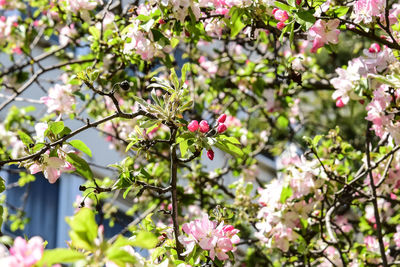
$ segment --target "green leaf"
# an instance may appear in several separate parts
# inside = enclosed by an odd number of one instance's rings
[[[108,259],[119,266],[124,267],[128,265],[130,262],[129,266],[135,266],[130,264],[135,264],[136,262],[137,261],[135,256],[133,256],[127,251],[122,248],[116,247],[112,247],[107,250],[106,255],[107,259]]]
[[[181,87],[180,86],[179,80],[174,68],[171,68],[170,70],[171,74],[170,75],[170,79],[172,82],[174,86],[174,89],[177,90]]]
[[[335,8],[334,11],[335,15],[338,17],[342,17],[346,15],[350,7],[344,6],[339,6]]]
[[[38,263],[35,264],[38,266],[51,266],[57,263],[72,263],[85,258],[84,254],[78,251],[70,249],[64,248],[56,248],[58,249],[46,250],[45,250],[41,259]]]
[[[125,190],[123,194],[123,198],[125,199],[128,193],[132,190],[133,186],[132,184],[131,186],[130,186]]]
[[[83,152],[89,156],[92,157],[92,153],[90,149],[83,141],[79,140],[72,140],[68,142],[70,143],[69,144],[75,148]]]
[[[288,186],[289,187],[284,187],[282,190],[280,199],[281,203],[283,203],[284,204],[288,198],[292,196],[293,192],[291,188]]]
[[[181,83],[184,84],[186,80],[186,75],[187,73],[190,69],[190,63],[185,63],[182,68],[181,71]]]
[[[127,146],[125,152],[126,152],[134,145],[140,140],[136,139],[134,140],[132,140]]]
[[[181,157],[185,157],[186,153],[187,155],[188,145],[188,139],[183,139],[185,140],[182,140],[179,144],[181,155]]]
[[[4,210],[3,206],[0,206],[0,228],[2,226],[3,220],[3,216]]]
[[[244,13],[244,10],[237,8],[231,8],[231,11],[229,12],[231,16],[232,17],[228,20],[228,24],[231,31],[231,37],[234,37],[247,25],[242,22],[242,17]]]
[[[18,134],[20,139],[24,144],[26,146],[28,146],[33,143],[33,141],[30,136],[21,130],[18,130]]]
[[[93,174],[87,162],[83,159],[74,153],[73,154],[72,152],[67,154],[67,161],[73,165],[76,169],[76,172],[85,178],[89,179],[93,179]]]
[[[307,29],[309,28],[315,23],[316,19],[314,16],[312,11],[310,10],[306,11],[300,11],[294,14],[294,16],[296,20],[299,24],[305,25]]]
[[[235,145],[229,142],[225,141],[217,141],[219,142],[215,143],[215,146],[221,150],[234,156],[239,157],[243,156],[243,153],[241,149]]]
[[[175,48],[179,43],[179,39],[172,37],[174,38],[170,38],[172,39],[170,40],[172,48]]]
[[[93,26],[90,26],[88,30],[91,35],[96,39],[99,39],[100,37],[100,31],[97,27]]]
[[[241,143],[236,139],[238,138],[233,137],[229,137],[225,135],[220,135],[219,134],[218,139],[223,140],[225,140],[231,143],[240,145]]]
[[[83,249],[87,250],[91,250],[94,246],[94,241],[97,236],[98,226],[95,220],[95,214],[91,209],[87,208],[81,208],[73,217],[67,218],[67,222],[70,226],[71,230],[69,234],[71,238],[73,246]]]
[[[49,129],[52,133],[56,135],[62,132],[65,126],[64,127],[64,122],[62,121],[57,121],[59,122],[55,122],[49,123]]]
[[[317,146],[319,142],[322,137],[322,135],[316,135],[313,139],[312,143],[315,148]]]
[[[140,231],[134,240],[133,239],[132,246],[148,249],[151,249],[155,247],[157,245],[158,241],[158,239],[153,233],[145,231],[141,231],[141,233]]]
[[[274,4],[276,7],[282,10],[288,11],[288,13],[291,9],[291,7],[287,5],[277,1],[275,1]]]
[[[149,105],[145,100],[141,98],[136,96],[132,96],[135,101],[139,103],[142,107],[147,109],[149,106]]]
[[[279,116],[277,120],[277,124],[279,128],[284,129],[286,129],[287,128],[289,124],[289,120],[285,117],[283,116]]]
[[[0,193],[4,192],[6,188],[4,179],[1,177],[0,178]]]

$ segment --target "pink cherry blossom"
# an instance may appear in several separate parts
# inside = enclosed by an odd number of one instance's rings
[[[340,22],[338,19],[330,20],[327,23],[323,20],[319,19],[309,30],[308,35],[308,40],[313,41],[313,45],[311,51],[313,53],[314,53],[320,48],[329,43],[336,44],[337,44],[339,40],[338,37],[340,33],[340,30],[336,28],[339,26]]]
[[[372,122],[372,130],[374,130],[376,135],[382,138],[386,130],[385,129],[390,123],[391,119],[393,118],[393,114],[386,114],[385,111],[386,107],[390,104],[391,99],[392,99],[390,95],[387,91],[389,86],[383,85],[374,91],[374,97],[370,103],[366,107],[367,112],[368,110],[367,116],[365,119]]]
[[[130,42],[125,42],[124,47],[124,53],[129,54],[136,54],[140,55],[143,60],[151,60],[155,56],[158,51],[154,44],[147,38],[147,34],[140,30],[138,20],[132,24],[128,32],[124,36],[125,39],[130,39]]]
[[[361,21],[367,24],[372,22],[375,16],[378,16],[384,13],[386,6],[386,0],[359,0],[354,3],[353,8],[353,13],[355,18],[354,21],[356,23],[360,23]]]
[[[215,256],[222,261],[229,258],[227,252],[235,250],[234,244],[239,243],[240,239],[238,236],[239,231],[230,225],[225,225],[222,221],[217,227],[217,223],[209,220],[208,215],[204,214],[202,219],[186,223],[182,226],[182,230],[187,235],[181,235],[178,240],[185,246],[186,250],[182,255],[188,255],[193,249],[197,243],[202,249],[209,251],[210,258],[214,261]]]
[[[356,58],[351,61],[349,61],[347,69],[340,68],[336,69],[336,72],[339,76],[335,78],[331,79],[331,83],[334,87],[337,90],[332,94],[332,98],[336,101],[340,98],[343,104],[346,105],[350,99],[357,100],[363,99],[354,93],[354,89],[360,81],[361,77],[366,77],[368,73],[368,67],[365,62],[364,58]]]
[[[0,19],[0,44],[2,41],[2,39],[5,39],[10,36],[13,26],[14,23],[17,22],[18,18],[17,16],[8,16],[10,17],[1,16]]]
[[[274,18],[279,21],[281,22],[285,22],[289,17],[287,12],[286,11],[275,8],[273,11]]]
[[[58,179],[60,176],[62,172],[71,171],[75,170],[75,168],[68,162],[64,160],[57,157],[50,157],[46,154],[43,154],[42,162],[40,163],[36,162],[29,166],[29,170],[31,174],[35,174],[42,171],[46,179],[48,179],[50,183],[55,183]]]
[[[41,97],[41,99],[48,108],[49,113],[56,111],[60,113],[65,114],[73,113],[73,108],[76,104],[76,98],[72,95],[73,89],[70,84],[64,85],[56,84],[55,86],[50,88],[48,92],[48,96],[45,97]]]
[[[31,238],[28,242],[23,238],[18,236],[14,241],[13,245],[10,249],[10,256],[9,256],[1,260],[0,259],[0,263],[5,264],[2,266],[15,267],[31,267],[42,258],[44,248],[43,245],[43,238],[36,236]]]
[[[199,61],[201,67],[206,70],[209,74],[216,74],[218,70],[218,66],[213,62],[206,59],[206,57],[202,56],[201,56],[198,61]]]
[[[75,28],[74,24],[70,24],[72,25],[63,26],[65,27],[61,28],[59,36],[59,42],[61,46],[64,46],[68,44],[74,36],[78,34],[78,33]]]
[[[76,13],[82,10],[91,10],[95,9],[98,3],[96,2],[98,1],[86,0],[66,0],[67,8],[70,11]]]
[[[393,239],[397,247],[400,248],[400,226],[399,224],[396,228],[396,232],[393,237]]]

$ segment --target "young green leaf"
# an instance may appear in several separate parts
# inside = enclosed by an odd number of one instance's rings
[[[75,148],[83,152],[89,156],[92,157],[92,153],[90,149],[83,141],[79,140],[72,140],[68,142],[70,143],[69,144]]]
[[[90,167],[86,161],[74,153],[73,154],[72,152],[67,154],[67,161],[73,165],[76,169],[76,172],[85,178],[89,179],[93,179],[93,174],[91,169],[90,168]]]
[[[28,146],[33,143],[33,141],[30,136],[21,130],[18,130],[18,135],[20,139],[26,147],[27,146]]]
[[[55,122],[49,123],[49,129],[52,133],[56,135],[62,132],[65,126],[64,127],[64,122],[62,121],[57,121],[59,122]]]

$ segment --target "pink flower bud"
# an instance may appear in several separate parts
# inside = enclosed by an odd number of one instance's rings
[[[211,149],[207,151],[207,155],[210,160],[213,160],[214,158],[214,151]]]
[[[18,54],[22,54],[23,53],[20,47],[14,47],[12,50],[13,53]]]
[[[163,19],[159,19],[158,23],[161,24],[161,25],[166,23]]]
[[[199,124],[197,120],[195,120],[191,121],[188,125],[188,129],[189,131],[194,132],[198,130],[199,126]]]
[[[218,123],[224,123],[227,117],[227,115],[226,114],[222,114],[222,116],[221,114],[217,120]]]
[[[222,133],[226,131],[227,130],[227,126],[226,125],[222,123],[223,124],[219,124],[217,128],[218,133]]]
[[[286,26],[284,22],[279,22],[277,23],[277,27],[280,31],[281,30]]]
[[[200,132],[205,133],[209,131],[209,125],[207,121],[203,120],[202,120],[199,125]]]
[[[339,98],[337,98],[336,102],[336,106],[339,108],[341,108],[345,106],[345,105],[342,100],[340,96]]]
[[[369,49],[369,52],[372,53],[377,53],[381,51],[381,49],[379,45],[380,44],[375,43],[371,44],[371,45]]]
[[[170,202],[170,205],[169,203],[167,208],[170,212],[172,209],[172,204]]]
[[[302,3],[302,0],[296,0],[296,4],[299,5]]]

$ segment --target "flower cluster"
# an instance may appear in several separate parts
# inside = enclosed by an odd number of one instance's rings
[[[2,148],[8,149],[8,148],[12,149],[10,154],[12,158],[16,158],[20,156],[25,155],[25,151],[24,150],[25,146],[23,143],[17,136],[13,131],[6,130],[6,128],[3,123],[0,123],[0,143]]]
[[[75,167],[70,163],[66,159],[66,154],[73,151],[68,150],[67,146],[63,146],[57,150],[56,156],[51,155],[49,150],[42,155],[40,159],[35,161],[26,163],[25,165],[29,170],[31,174],[35,174],[42,171],[45,177],[51,183],[55,183],[60,176],[62,172],[67,172],[74,171]],[[44,142],[44,134],[48,127],[47,123],[39,123],[35,126],[36,134],[36,139],[40,142]]]
[[[210,127],[207,121],[203,120],[199,122],[196,120],[192,120],[188,125],[188,130],[192,132],[196,132],[199,131],[204,134],[208,133],[210,131]],[[222,133],[226,131],[228,127],[226,123],[225,122],[227,118],[227,114],[221,114],[217,120],[216,130],[218,133]],[[214,151],[210,148],[207,152],[207,157],[211,160],[215,159],[214,158]]]
[[[327,22],[323,20],[320,19],[315,22],[315,24],[309,29],[308,34],[308,40],[313,41],[313,45],[311,51],[313,53],[317,52],[318,49],[322,47],[326,44],[332,43],[333,44],[337,44],[339,40],[338,37],[340,33],[340,30],[336,28],[338,28],[340,22],[338,19],[330,20]]]
[[[85,20],[88,21],[90,20],[90,16],[89,12],[90,10],[94,10],[97,6],[99,1],[95,0],[65,0],[66,9],[70,12],[75,14],[80,13],[81,17]]]
[[[42,97],[41,100],[47,107],[49,113],[53,112],[57,112],[63,114],[68,114],[73,113],[76,104],[76,100],[72,93],[73,93],[73,89],[72,85],[68,84],[64,85],[56,84],[48,90],[48,96]]]
[[[300,227],[300,219],[309,219],[309,214],[316,208],[320,195],[318,190],[320,183],[316,176],[321,176],[322,172],[317,162],[313,161],[309,162],[296,156],[290,160],[294,164],[287,169],[287,174],[280,180],[274,180],[263,189],[258,189],[260,196],[258,203],[262,206],[258,213],[259,222],[257,222],[256,227],[259,231],[254,235],[269,248],[278,248],[285,252],[289,250],[290,243],[297,240],[298,236],[295,230]]]
[[[286,26],[285,23],[285,21],[289,19],[288,13],[286,11],[278,9],[279,8],[274,8],[272,12],[273,15],[275,19],[279,21],[277,24],[277,28],[281,30]]]
[[[0,259],[0,266],[17,267],[31,267],[42,258],[44,248],[43,243],[44,243],[42,238],[37,236],[33,237],[28,241],[18,236],[14,241],[13,245],[10,249],[10,255],[4,258]]]
[[[331,83],[336,90],[331,96],[335,100],[338,107],[342,107],[348,103],[350,99],[357,100],[362,100],[362,97],[356,93],[356,91],[362,89],[363,83],[369,74],[384,73],[389,66],[396,61],[391,49],[384,46],[382,49],[378,44],[372,44],[370,48],[363,51],[364,55],[349,61],[347,68],[339,68],[335,70],[339,77],[331,79]]]
[[[373,18],[381,15],[384,14],[386,6],[386,0],[359,0],[354,3],[353,8],[354,6],[353,13],[355,18],[354,21],[356,23],[364,22],[366,24],[373,22]]]
[[[203,215],[202,219],[183,224],[182,229],[187,235],[183,235],[179,236],[179,241],[185,246],[186,250],[182,255],[188,255],[194,248],[197,243],[202,249],[209,251],[209,255],[212,260],[214,260],[216,255],[219,260],[227,260],[229,257],[227,253],[231,251],[235,251],[235,247],[232,245],[239,243],[240,239],[237,234],[240,232],[231,225],[225,225],[223,221],[219,225],[214,221],[210,221],[208,215]]]

